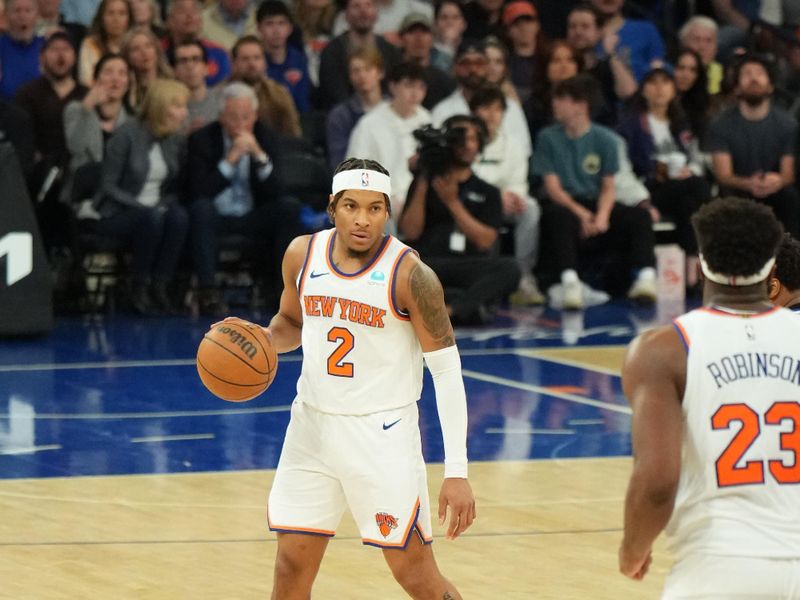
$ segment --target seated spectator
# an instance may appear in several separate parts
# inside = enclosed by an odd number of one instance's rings
[[[31,173],[34,167],[34,132],[32,122],[28,114],[21,108],[0,97],[0,143],[11,143],[14,148],[22,170],[23,175],[27,178]]]
[[[126,34],[133,24],[132,8],[127,0],[101,0],[90,26],[88,34],[83,40],[79,52],[78,77],[80,83],[88,86],[92,84],[92,75],[101,56],[108,53],[121,53],[123,40]]]
[[[160,13],[161,7],[156,2],[156,0],[130,0],[133,16],[132,27],[143,27],[147,28],[158,38],[164,36],[166,32],[162,22]]]
[[[491,35],[500,38],[504,35],[502,17],[504,0],[477,0],[463,4],[463,11],[467,26],[463,36],[464,39],[478,40],[482,40]]]
[[[707,90],[710,95],[720,94],[723,75],[723,69],[720,63],[715,60],[717,53],[717,42],[718,24],[712,19],[702,15],[696,15],[688,20],[680,30],[679,35],[679,40],[684,47],[697,53],[701,59],[706,74]]]
[[[301,133],[299,116],[290,92],[282,85],[266,76],[266,63],[263,48],[259,39],[255,36],[245,36],[237,41],[232,50],[233,63],[231,81],[241,81],[252,87],[258,99],[258,118],[272,129],[289,137],[299,137]]]
[[[438,0],[434,6],[434,50],[431,60],[432,64],[447,73],[451,73],[454,56],[462,40],[463,34],[466,28],[466,21],[461,3],[456,0]]]
[[[175,78],[186,86],[190,93],[188,104],[188,127],[189,133],[217,119],[219,112],[219,100],[218,93],[214,90],[209,90],[206,83],[206,76],[208,71],[207,54],[206,46],[198,40],[187,40],[177,44],[174,49],[174,68]]]
[[[174,67],[176,63],[175,58],[175,49],[179,44],[191,40],[198,40],[205,49],[207,69],[206,80],[206,86],[211,87],[228,78],[231,70],[230,60],[227,49],[207,39],[200,37],[202,26],[202,5],[200,0],[173,0],[168,4],[167,23],[167,32],[161,40],[161,46],[169,63]]]
[[[648,21],[629,19],[624,16],[623,11],[625,0],[591,0],[592,4],[602,14],[603,24],[603,37],[616,36],[616,43],[610,40],[597,47],[597,55],[613,52],[626,57],[626,61],[634,76],[639,81],[654,66],[662,64],[665,57],[664,46],[661,36],[655,26]]]
[[[98,218],[94,226],[97,233],[122,241],[132,253],[130,302],[134,312],[145,315],[168,314],[175,311],[167,287],[173,276],[183,249],[188,223],[186,212],[180,203],[181,177],[185,161],[185,139],[178,133],[186,118],[187,89],[179,82],[159,79],[152,83],[142,103],[139,117],[128,121],[116,130],[107,143],[99,189],[95,196],[94,207]]]
[[[344,13],[349,29],[336,37],[322,51],[320,63],[319,109],[327,109],[346,100],[353,92],[348,78],[342,76],[347,72],[347,59],[351,52],[368,45],[375,46],[382,55],[384,68],[388,70],[400,61],[400,54],[396,47],[379,35],[375,34],[373,29],[377,18],[377,11],[374,0],[347,0],[344,7]]]
[[[64,141],[62,116],[64,106],[72,100],[82,98],[87,91],[86,87],[76,82],[73,76],[76,59],[76,52],[72,40],[65,31],[56,31],[45,40],[41,49],[40,62],[41,75],[20,87],[15,96],[15,103],[25,110],[33,120],[35,132],[35,147],[39,158],[64,158],[66,150]],[[61,165],[60,160],[54,160],[52,164]]]
[[[70,246],[72,240],[69,230],[64,225],[70,214],[68,208],[59,201],[64,176],[69,159],[63,130],[63,108],[70,100],[82,98],[86,90],[82,85],[76,83],[73,75],[76,58],[75,50],[71,39],[66,32],[57,30],[46,39],[41,49],[40,64],[42,75],[19,87],[13,101],[30,116],[34,131],[33,142],[35,151],[33,165],[27,177],[28,188],[45,248],[49,256],[61,253],[62,249]]]
[[[404,19],[412,13],[423,14],[429,19],[433,19],[433,8],[427,0],[381,0],[375,3],[378,9],[376,22],[373,29],[374,33],[379,34],[392,44],[399,45],[399,33]],[[349,24],[343,13],[339,13],[334,22],[334,34],[338,35],[346,31]]]
[[[525,104],[524,108],[530,130],[531,137],[535,139],[541,129],[553,123],[552,104],[552,89],[558,83],[574,77],[580,72],[582,67],[581,56],[568,44],[564,41],[555,41],[551,46],[544,60],[544,70],[543,75],[536,83],[533,94]],[[593,97],[591,107],[593,115],[600,111],[597,107],[598,97]]]
[[[486,124],[487,134],[486,144],[473,166],[474,173],[481,179],[498,188],[501,193],[504,221],[513,226],[514,256],[520,269],[521,277],[517,291],[511,295],[511,302],[517,304],[541,304],[545,301],[532,272],[538,260],[539,242],[539,222],[541,214],[538,202],[529,195],[528,174],[528,161],[511,144],[501,127],[506,105],[506,98],[502,91],[493,85],[478,89],[470,101],[470,110]]]
[[[294,23],[296,27],[289,41],[293,45],[304,51],[307,59],[309,76],[315,90],[319,85],[319,73],[321,53],[333,37],[333,22],[338,10],[336,3],[332,0],[293,0],[290,4]]]
[[[800,219],[800,200],[795,186],[795,150],[797,125],[795,119],[772,104],[771,98],[774,88],[770,65],[758,56],[751,54],[738,63],[734,74],[736,105],[723,112],[710,124],[707,148],[712,154],[714,176],[722,188],[721,194],[733,194],[752,198],[771,206],[787,232],[797,236]]]
[[[775,267],[768,281],[769,299],[773,304],[787,308],[795,312],[800,312],[800,242],[789,234],[785,234],[777,253]]]
[[[409,159],[416,153],[417,141],[413,135],[413,131],[431,122],[431,115],[421,104],[426,92],[424,73],[421,66],[411,63],[400,63],[393,68],[389,75],[390,99],[380,103],[359,120],[352,132],[346,153],[347,157],[367,156],[383,165],[391,173],[392,183],[392,192],[390,200],[392,205],[392,214],[401,214],[412,175],[409,166]]]
[[[158,78],[173,79],[173,72],[166,60],[158,40],[148,27],[137,27],[130,30],[126,35],[123,41],[121,53],[130,66],[133,75],[129,97],[131,105],[134,109],[138,109],[149,87]]]
[[[36,24],[38,16],[38,8],[35,0],[8,0],[6,7],[6,13],[8,21],[8,30],[0,36],[0,96],[6,99],[12,99],[18,88],[39,76],[39,64],[40,54],[45,41],[43,37],[36,35]]]
[[[677,241],[686,254],[688,260],[686,273],[694,276],[697,272],[697,246],[690,218],[699,207],[711,198],[710,188],[704,177],[703,159],[699,149],[699,142],[693,136],[676,98],[676,88],[674,80],[668,71],[658,68],[650,71],[643,80],[641,89],[634,98],[631,114],[626,117],[619,126],[619,131],[626,140],[630,159],[635,172],[647,185],[655,211],[650,212],[656,222],[663,213],[676,225]],[[696,282],[687,276],[687,284],[693,286]]]
[[[485,135],[482,122],[473,116],[457,115],[448,119],[442,127],[451,134],[459,130],[460,143],[453,148],[452,166],[446,173],[431,177],[423,163],[409,188],[407,203],[399,220],[399,230],[436,274],[444,287],[448,312],[454,324],[480,324],[486,321],[486,311],[492,305],[507,298],[518,286],[520,274],[516,261],[512,257],[496,256],[493,252],[503,220],[500,190],[477,177],[470,168],[481,149]]]
[[[400,28],[400,44],[403,61],[415,63],[422,67],[427,87],[427,92],[422,105],[429,110],[444,98],[452,93],[456,86],[455,80],[447,73],[432,65],[433,40],[431,19],[425,13],[410,13],[403,21]]]
[[[486,83],[496,86],[501,90],[507,99],[519,102],[519,98],[516,88],[510,78],[510,74],[508,64],[509,57],[507,48],[504,43],[494,36],[489,36],[484,41],[485,51],[487,58],[487,72]]]
[[[628,293],[629,298],[644,302],[654,302],[656,295],[654,236],[648,212],[641,208],[622,205],[615,201],[614,176],[618,169],[618,144],[613,132],[591,122],[589,108],[595,82],[587,75],[580,75],[557,84],[553,90],[553,113],[557,123],[542,130],[538,136],[532,164],[533,173],[543,178],[546,197],[542,202],[542,244],[563,286],[564,308],[579,309],[584,305],[583,288],[579,275],[581,255],[603,257],[612,252],[619,261],[624,261],[617,270],[636,274]]]
[[[382,54],[373,46],[366,46],[350,54],[348,61],[348,77],[355,92],[349,99],[337,105],[329,112],[326,122],[326,135],[328,163],[332,171],[344,160],[352,131],[361,117],[379,104],[383,98],[381,84],[384,74]]]
[[[510,43],[509,48],[508,66],[511,80],[516,89],[520,102],[524,103],[531,97],[533,83],[539,79],[538,61],[543,44],[537,10],[531,3],[524,0],[513,0],[504,7],[502,20],[506,35]]]
[[[702,68],[702,63],[698,54],[691,50],[685,49],[680,51],[675,61],[674,76],[676,88],[680,105],[689,122],[693,135],[700,140],[704,140],[710,116],[711,100],[708,91],[706,70]]]
[[[211,316],[223,316],[227,311],[215,281],[218,237],[223,234],[239,234],[261,243],[277,265],[290,241],[303,231],[299,223],[300,204],[282,195],[277,140],[267,127],[257,119],[258,100],[252,88],[240,82],[228,84],[222,91],[222,109],[218,120],[192,133],[189,138],[189,189],[191,201],[191,247],[199,288],[198,300],[201,314]],[[276,283],[281,280],[276,274]]]
[[[73,189],[74,178],[78,169],[94,164],[98,173],[105,154],[106,142],[119,127],[132,117],[126,101],[130,83],[130,76],[128,64],[120,54],[108,54],[101,57],[95,67],[92,86],[82,100],[72,100],[64,108],[63,129],[70,160],[61,196],[63,202],[70,204],[73,200],[89,200],[96,190],[96,186],[79,190]],[[75,197],[77,191],[80,198]]]
[[[80,23],[67,21],[61,11],[61,0],[37,0],[38,12],[38,18],[36,27],[38,35],[45,37],[56,30],[63,30],[69,35],[75,48],[79,48],[82,41],[86,33],[86,26]]]
[[[602,14],[591,4],[583,3],[573,8],[569,13],[567,23],[567,43],[580,54],[585,71],[598,81],[602,98],[602,106],[594,107],[593,117],[596,122],[614,127],[618,121],[618,107],[636,92],[638,84],[631,70],[623,49],[619,47],[617,33],[607,32],[602,26]],[[596,48],[602,49],[599,53]]]
[[[487,82],[488,62],[484,44],[466,40],[462,44],[457,54],[454,66],[454,73],[459,85],[455,92],[436,105],[431,113],[435,125],[440,126],[446,118],[459,114],[469,114],[468,102],[474,92]],[[530,156],[532,150],[530,135],[525,115],[519,103],[507,97],[507,108],[501,127],[525,157]]]
[[[203,25],[201,33],[202,37],[207,39],[223,48],[232,48],[237,41],[244,36],[250,36],[255,35],[257,31],[255,15],[255,4],[245,0],[213,0],[203,12]]]
[[[294,26],[286,3],[281,0],[265,0],[259,5],[256,16],[258,31],[263,41],[267,62],[267,74],[269,78],[283,85],[290,91],[296,107],[300,113],[308,112],[311,107],[310,103],[311,83],[308,72],[306,56],[302,50],[287,43]]]

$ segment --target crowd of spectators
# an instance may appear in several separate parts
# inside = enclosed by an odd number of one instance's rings
[[[128,256],[129,306],[140,314],[173,314],[182,304],[169,290],[177,271],[189,272],[202,314],[219,315],[227,310],[216,272],[220,237],[233,234],[252,241],[268,258],[254,263],[255,277],[280,278],[276,264],[292,237],[322,226],[325,190],[310,198],[295,193],[296,155],[310,156],[329,172],[350,155],[379,160],[393,179],[391,232],[415,247],[443,281],[455,322],[481,322],[489,305],[507,299],[520,304],[543,303],[556,287],[566,308],[581,309],[592,286],[648,303],[656,300],[655,222],[669,221],[686,258],[688,288],[696,285],[697,246],[690,226],[691,214],[716,195],[742,195],[770,205],[788,233],[800,234],[800,198],[796,184],[796,119],[800,105],[800,13],[790,0],[700,0],[696,2],[469,0],[215,0],[0,0],[0,142],[13,144],[49,254],[71,252],[79,231],[112,238]],[[444,141],[444,169],[432,167],[420,151],[418,131],[427,126]]]

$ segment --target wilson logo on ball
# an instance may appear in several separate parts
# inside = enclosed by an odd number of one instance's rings
[[[226,326],[221,326],[216,330],[223,334],[227,334],[230,338],[231,342],[238,346],[251,360],[257,355],[257,347],[238,331]]]

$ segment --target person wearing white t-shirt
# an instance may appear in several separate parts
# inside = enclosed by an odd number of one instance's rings
[[[400,63],[389,74],[389,88],[391,99],[382,102],[360,120],[352,132],[347,150],[346,156],[368,156],[384,165],[392,176],[392,191],[391,198],[393,215],[401,213],[412,178],[408,163],[416,150],[416,141],[413,135],[413,131],[431,122],[431,114],[420,105],[426,94],[426,85],[422,66],[410,63]]]
[[[457,51],[453,66],[453,70],[459,85],[455,92],[437,104],[432,111],[433,124],[438,127],[449,117],[461,114],[469,114],[469,101],[475,91],[487,82],[488,62],[484,43],[471,40],[464,40]],[[521,106],[516,100],[506,98],[507,107],[501,125],[501,130],[506,134],[520,154],[526,159],[532,154],[532,144],[528,124]]]

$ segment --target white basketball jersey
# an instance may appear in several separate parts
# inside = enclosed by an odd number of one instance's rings
[[[682,402],[684,429],[681,476],[673,515],[666,529],[675,558],[679,559],[691,552],[719,555],[771,558],[800,558],[800,320],[797,314],[781,308],[750,316],[709,308],[701,308],[675,319],[675,325],[688,349],[686,387]]]
[[[329,229],[312,235],[304,265],[298,278],[298,288],[303,315],[302,344],[304,354],[301,374],[297,386],[298,399],[323,412],[346,415],[363,415],[402,407],[419,400],[422,384],[422,351],[408,316],[395,305],[395,275],[401,260],[412,250],[392,236],[386,236],[371,262],[357,273],[343,273],[333,263],[332,257],[335,229]]]

